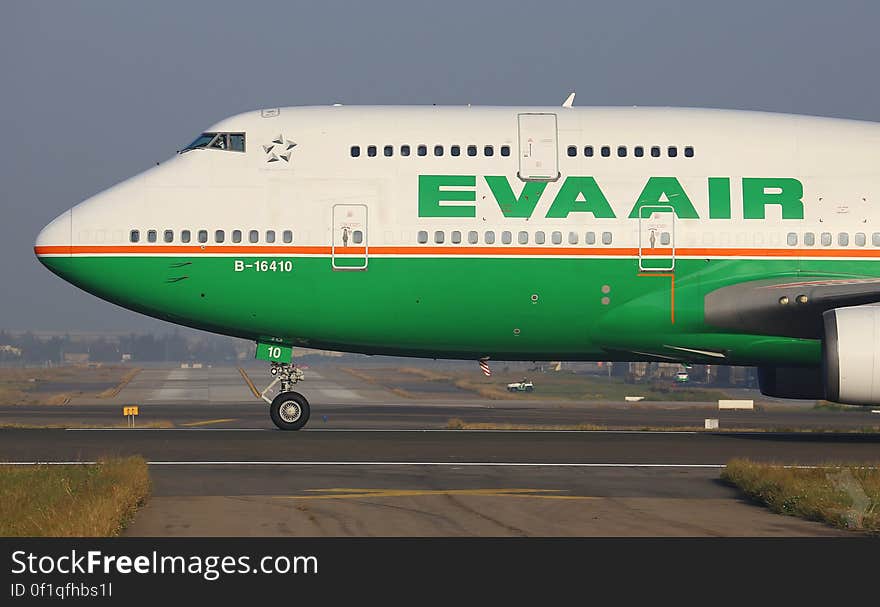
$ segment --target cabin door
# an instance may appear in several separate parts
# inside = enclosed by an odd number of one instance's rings
[[[639,271],[669,271],[674,270],[675,262],[675,214],[673,207],[665,205],[640,206],[639,213]]]
[[[558,158],[557,116],[552,113],[524,113],[518,115],[519,149],[519,162],[518,177],[524,181],[556,181],[560,176]]]
[[[333,206],[332,218],[331,264],[333,270],[366,270],[368,263],[368,217],[367,206],[362,204],[338,204]]]

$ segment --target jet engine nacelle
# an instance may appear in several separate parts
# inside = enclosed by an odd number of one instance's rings
[[[758,377],[761,394],[776,398],[803,399],[825,399],[825,391],[822,379],[821,369],[817,367],[787,367],[763,366],[758,368]]]
[[[870,405],[880,404],[880,306],[869,305],[829,310],[823,314],[825,338],[823,344],[823,365],[826,399],[847,404]]]

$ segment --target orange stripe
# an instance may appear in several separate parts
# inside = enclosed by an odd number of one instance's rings
[[[129,254],[226,254],[259,255],[272,254],[301,255],[310,254],[331,255],[331,246],[231,245],[208,245],[204,246],[180,245],[123,245],[34,246],[36,255]],[[472,256],[615,256],[636,257],[639,253],[639,248],[503,247],[477,247],[389,246],[369,248],[369,253],[375,255],[453,255]],[[675,251],[675,257],[775,257],[880,258],[880,249],[766,249],[726,248],[680,248]],[[364,255],[368,251],[363,247],[336,247],[336,253],[342,255]],[[643,257],[671,257],[671,249],[655,249],[649,252],[643,251]]]
[[[658,273],[648,272],[638,274],[639,277],[669,277],[671,280],[671,324],[675,323],[675,273]]]

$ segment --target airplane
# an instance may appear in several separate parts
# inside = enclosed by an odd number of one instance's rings
[[[854,120],[718,109],[614,107],[573,107],[573,95],[560,107],[317,106],[269,108],[238,114],[214,124],[170,159],[83,201],[46,225],[36,238],[35,254],[49,270],[85,291],[126,308],[170,322],[257,342],[256,358],[268,362],[274,381],[256,395],[268,403],[271,420],[282,430],[302,429],[310,415],[309,401],[292,387],[304,377],[290,355],[294,346],[369,354],[475,360],[488,368],[488,360],[651,361],[758,367],[761,392],[772,397],[822,399],[861,405],[880,405],[880,306],[880,230],[880,124]]]

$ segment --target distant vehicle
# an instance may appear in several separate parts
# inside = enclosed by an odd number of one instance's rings
[[[510,392],[530,392],[534,391],[534,386],[532,382],[525,379],[520,382],[509,383],[507,386],[507,390]]]
[[[689,376],[687,372],[677,372],[675,379],[676,383],[685,383],[689,382]]]

